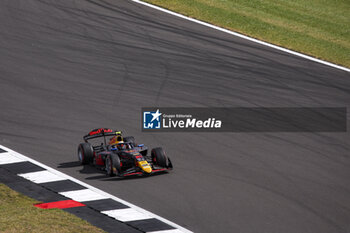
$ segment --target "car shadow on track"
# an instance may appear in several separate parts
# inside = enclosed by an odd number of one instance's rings
[[[57,168],[68,168],[79,167],[83,168],[78,172],[85,174],[93,174],[93,176],[86,177],[85,180],[91,180],[112,181],[123,181],[141,179],[148,178],[152,177],[166,174],[168,172],[161,172],[150,175],[134,176],[120,177],[116,176],[110,177],[106,175],[105,171],[97,169],[94,167],[90,165],[81,165],[79,161],[72,161],[70,162],[60,163]]]
[[[59,164],[58,168],[68,168],[81,166],[80,162],[78,161],[71,161],[73,162],[69,162],[61,163]]]
[[[149,175],[141,175],[122,177],[115,176],[111,177],[106,177],[105,175],[105,179],[102,179],[102,181],[125,181],[130,180],[145,179],[153,177],[167,174],[167,172],[161,172],[157,173]]]
[[[69,162],[61,163],[59,164],[58,168],[70,168],[79,167],[82,169],[78,171],[84,174],[102,174],[100,175],[86,178],[89,179],[94,179],[105,178],[106,176],[104,171],[97,169],[89,165],[81,165],[79,161],[71,161],[73,162]]]

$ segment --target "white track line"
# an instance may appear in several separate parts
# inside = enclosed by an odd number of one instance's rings
[[[0,165],[3,164],[8,164],[22,162],[27,160],[21,159],[23,158],[18,158],[18,157],[7,152],[3,152],[5,153],[0,153]]]
[[[103,211],[101,213],[105,214],[118,220],[124,222],[139,220],[149,219],[153,218],[153,217],[140,212],[132,208],[128,208],[124,209],[117,209],[113,210]]]
[[[66,178],[62,177],[45,170],[45,171],[32,172],[28,173],[18,174],[20,176],[33,182],[38,184],[42,183],[51,182],[57,181],[66,180]]]
[[[65,174],[46,165],[39,162],[28,157],[18,153],[8,148],[1,145],[0,144],[0,148],[5,150],[10,153],[13,157],[14,156],[22,161],[28,161],[39,166],[46,169],[52,173],[62,177],[66,179],[68,179],[85,187],[92,191],[93,191],[107,198],[110,198],[138,211],[144,214],[160,220],[163,222],[180,230],[180,232],[190,233],[193,232],[189,230],[160,216],[159,216],[148,211],[128,202],[110,194],[103,191],[92,186],[72,177]],[[0,153],[0,156],[5,153],[7,152],[3,153]]]
[[[89,189],[85,189],[81,190],[79,190],[63,192],[58,193],[60,194],[78,202],[92,201],[97,200],[106,199],[108,198],[99,193],[93,191]]]
[[[146,232],[149,233],[181,233],[181,231],[177,229],[172,229],[170,230],[166,230],[158,231]]]
[[[148,3],[138,0],[130,0],[132,1],[139,4],[170,14],[190,21],[209,27],[229,34],[248,40],[253,42],[273,48],[281,51],[313,61],[319,63],[339,69],[345,71],[350,72],[350,69],[342,66],[338,65],[325,61],[300,53],[275,45],[256,39],[249,37],[239,33],[222,28],[202,21],[185,16],[180,14]]]

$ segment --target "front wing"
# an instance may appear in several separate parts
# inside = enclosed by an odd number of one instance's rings
[[[164,168],[165,167],[159,167],[152,164],[152,171],[151,173],[147,173],[143,171],[139,168],[138,167],[134,167],[126,170],[126,171],[120,173],[117,175],[121,177],[136,176],[151,175],[157,173],[165,172],[169,171],[173,169],[173,166],[169,158],[168,159],[168,166]]]

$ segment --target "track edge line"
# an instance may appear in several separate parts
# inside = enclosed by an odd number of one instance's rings
[[[291,54],[297,56],[301,57],[305,59],[309,60],[325,65],[338,69],[348,72],[350,72],[350,69],[343,66],[339,65],[326,61],[295,51],[275,45],[267,42],[250,37],[237,32],[232,31],[206,22],[186,16],[158,6],[139,0],[129,0],[131,1],[151,8],[170,14],[199,24],[233,35],[253,42],[272,48]]]

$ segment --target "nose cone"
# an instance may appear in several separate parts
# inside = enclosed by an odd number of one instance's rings
[[[150,165],[147,161],[140,161],[138,164],[138,165],[143,171],[147,173],[151,173],[152,171],[152,169]]]
[[[152,168],[149,166],[147,167],[143,167],[143,171],[145,171],[147,173],[151,173],[152,172]]]

